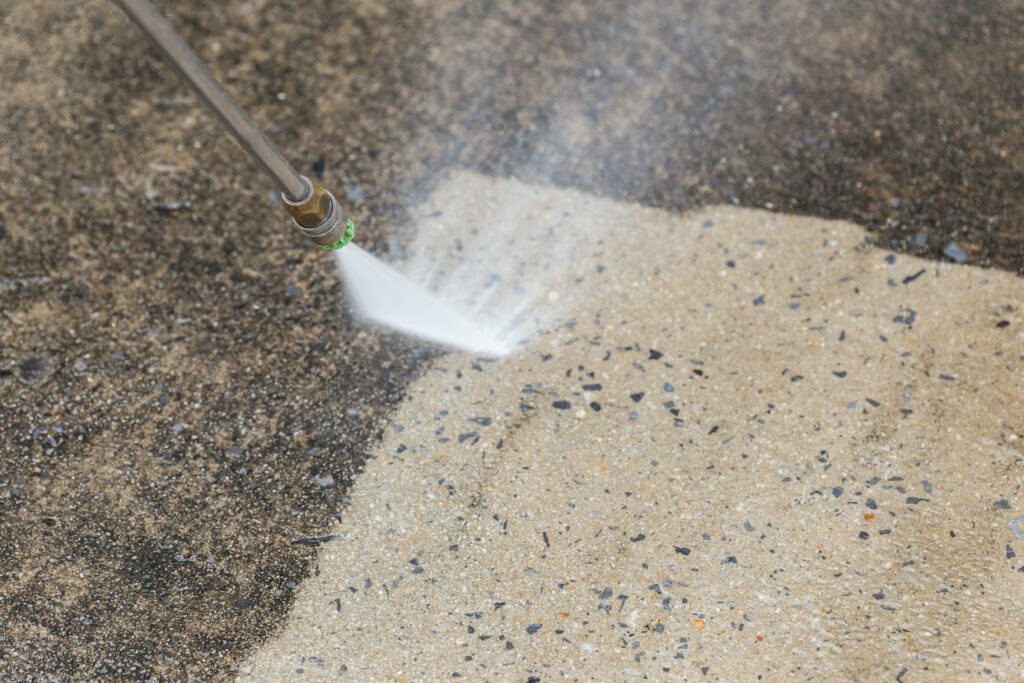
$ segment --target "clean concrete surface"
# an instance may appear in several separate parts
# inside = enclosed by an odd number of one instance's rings
[[[985,675],[1016,680],[1024,669],[1022,542],[1009,524],[1024,511],[1019,307],[1024,283],[1013,275],[889,254],[866,243],[864,230],[852,224],[722,206],[681,215],[590,197],[578,192],[460,173],[438,188],[423,207],[417,258],[403,267],[444,291],[477,300],[488,291],[495,323],[516,310],[518,352],[500,361],[456,354],[439,357],[386,422],[350,492],[350,504],[321,546],[314,576],[302,584],[285,626],[244,664],[242,680],[746,680],[956,680]]]

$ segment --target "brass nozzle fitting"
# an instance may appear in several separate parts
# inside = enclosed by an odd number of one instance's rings
[[[282,194],[281,199],[282,205],[291,216],[293,221],[306,236],[317,245],[326,246],[334,244],[343,237],[348,223],[344,210],[334,196],[317,182],[303,177],[307,184],[308,190],[304,198],[294,202]]]

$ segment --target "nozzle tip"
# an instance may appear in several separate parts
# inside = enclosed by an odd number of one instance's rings
[[[340,249],[351,241],[354,235],[354,225],[351,219],[347,219],[347,225],[341,237],[335,242],[331,244],[320,245],[322,249],[333,250]]]
[[[309,191],[304,199],[294,202],[282,194],[281,201],[283,206],[288,211],[297,227],[312,241],[319,246],[336,250],[350,241],[354,228],[337,199],[317,182],[304,178],[309,185]]]

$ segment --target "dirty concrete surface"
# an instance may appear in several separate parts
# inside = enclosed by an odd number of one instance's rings
[[[388,414],[437,349],[351,324],[330,258],[303,243],[267,197],[268,185],[125,19],[109,3],[1,2],[0,195],[0,676],[19,681],[33,675],[55,678],[230,678],[244,655],[281,624],[298,584],[312,573],[318,540],[346,509],[346,492]],[[888,249],[1022,273],[1021,44],[1024,4],[1006,3],[661,3],[277,2],[185,2],[157,4],[301,171],[317,175],[349,204],[365,246],[398,256],[420,220],[415,210],[450,170],[469,169],[676,212],[722,203],[855,221]]]

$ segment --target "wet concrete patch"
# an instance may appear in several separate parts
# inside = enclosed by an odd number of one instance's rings
[[[553,230],[578,239],[572,249],[552,254],[552,267],[502,284],[511,289],[542,276],[546,290],[560,293],[555,312],[538,305],[518,354],[492,363],[468,355],[442,357],[410,390],[351,492],[352,502],[318,557],[318,575],[303,584],[286,626],[243,667],[250,680],[333,680],[343,671],[358,678],[548,678],[603,680],[624,677],[739,680],[799,676],[830,680],[1017,675],[1023,639],[1005,624],[1021,605],[1024,570],[1011,524],[1021,509],[1020,335],[1014,308],[1024,285],[1015,275],[891,255],[866,242],[867,233],[855,225],[717,206],[683,217],[563,191],[462,174],[440,187],[423,212],[440,213],[421,230],[443,230],[452,246],[437,262],[464,263],[494,248],[476,227],[501,223],[509,212],[532,217],[531,226],[500,246],[511,261],[528,263]],[[489,280],[488,255],[479,270],[437,269],[470,290]]]

